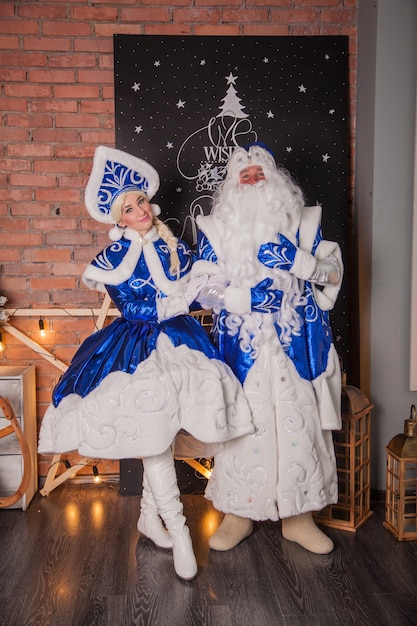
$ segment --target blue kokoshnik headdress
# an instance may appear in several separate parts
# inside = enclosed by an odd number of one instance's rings
[[[87,210],[94,219],[101,222],[111,224],[115,223],[111,213],[111,207],[116,198],[122,193],[136,190],[142,191],[150,201],[159,188],[159,175],[151,165],[139,158],[119,150],[100,145],[95,152],[92,170],[85,191],[85,202]],[[119,239],[122,235],[122,231],[118,234],[115,229],[111,229],[110,234],[111,239]],[[155,216],[161,212],[157,205],[151,205]]]

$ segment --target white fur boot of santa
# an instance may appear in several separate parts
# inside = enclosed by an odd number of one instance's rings
[[[209,547],[218,551],[226,551],[235,547],[253,532],[253,521],[250,519],[241,517],[231,514],[225,514],[225,515],[220,525],[215,533],[209,538]]]
[[[285,539],[297,543],[310,552],[318,554],[329,554],[334,548],[333,541],[319,529],[315,523],[311,512],[307,512],[296,516],[282,519],[282,534]]]

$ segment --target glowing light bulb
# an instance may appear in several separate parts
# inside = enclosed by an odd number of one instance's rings
[[[98,472],[98,470],[96,466],[93,466],[93,472],[94,476],[93,481],[97,484],[101,482],[101,478]]]
[[[39,318],[39,328],[41,337],[43,337],[46,335],[45,326],[43,318]]]

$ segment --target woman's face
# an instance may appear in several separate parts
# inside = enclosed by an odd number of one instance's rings
[[[143,236],[150,230],[153,224],[153,215],[151,206],[148,200],[142,195],[135,191],[130,191],[126,196],[122,211],[122,218],[119,223],[120,226],[126,226],[136,231]]]

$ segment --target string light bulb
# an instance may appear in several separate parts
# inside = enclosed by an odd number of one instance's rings
[[[3,352],[4,350],[4,346],[2,334],[0,331],[0,352]]]
[[[46,334],[45,328],[45,324],[43,319],[41,316],[39,319],[39,328],[41,337],[44,337]]]
[[[93,472],[94,476],[93,481],[97,484],[101,482],[101,478],[99,474],[97,466],[94,465],[93,468]]]

